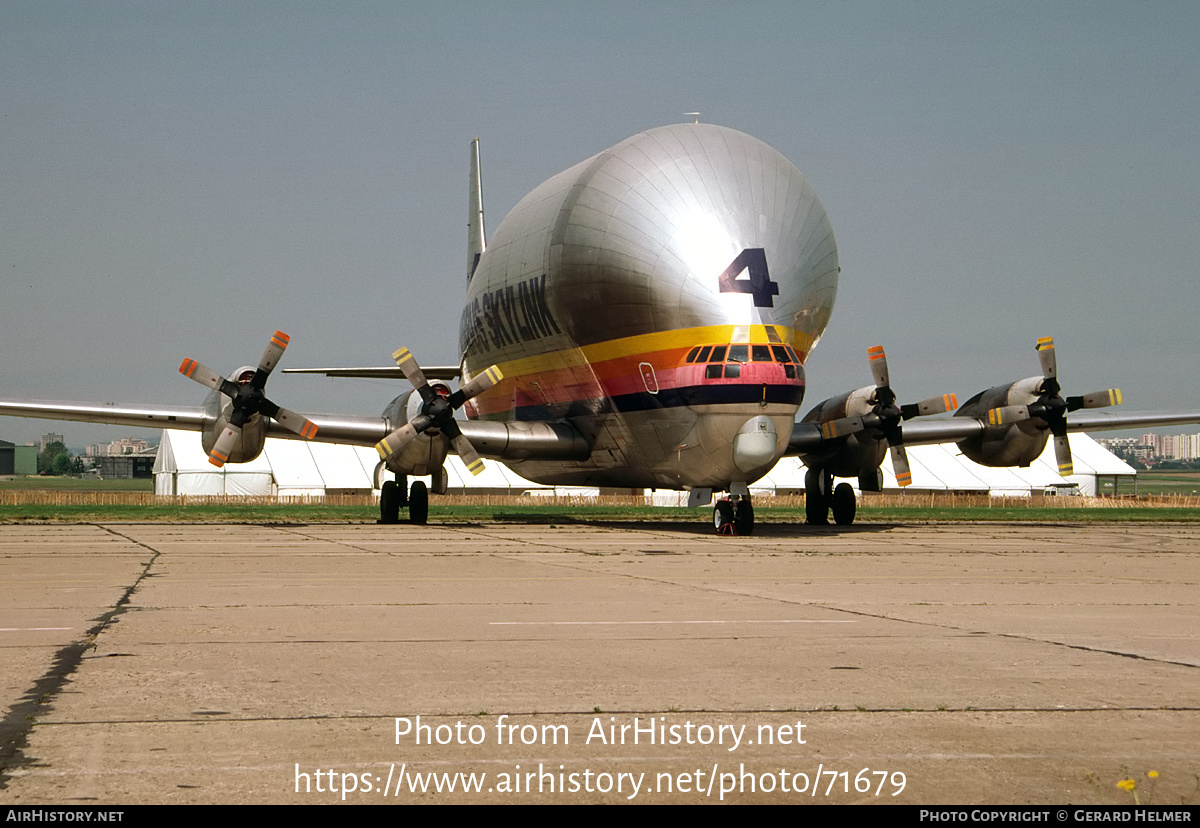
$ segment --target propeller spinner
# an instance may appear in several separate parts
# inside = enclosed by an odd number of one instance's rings
[[[209,453],[209,463],[221,468],[227,461],[241,434],[242,427],[256,414],[261,414],[274,420],[284,427],[309,440],[314,439],[318,427],[300,414],[278,406],[265,397],[264,389],[267,379],[282,355],[291,339],[284,333],[276,330],[264,351],[257,368],[251,376],[243,376],[236,382],[230,380],[192,359],[184,359],[179,369],[183,375],[203,385],[221,392],[232,399],[232,412],[228,423]]]
[[[1043,374],[1039,399],[1028,405],[1010,405],[989,410],[987,416],[989,425],[1011,424],[1032,419],[1040,419],[1046,424],[1054,438],[1055,451],[1059,474],[1065,476],[1073,474],[1073,462],[1067,434],[1066,414],[1074,410],[1106,407],[1121,404],[1122,396],[1120,389],[1108,389],[1080,396],[1062,397],[1057,375],[1056,359],[1052,337],[1040,337],[1036,345]]]
[[[421,412],[410,421],[394,431],[375,446],[382,459],[387,460],[422,433],[432,428],[440,429],[451,442],[455,450],[473,475],[479,475],[484,470],[484,463],[468,439],[462,433],[453,416],[454,412],[469,400],[492,387],[503,378],[499,367],[492,366],[476,376],[448,397],[441,396],[431,387],[419,365],[409,350],[402,347],[393,354],[393,358],[422,399]]]

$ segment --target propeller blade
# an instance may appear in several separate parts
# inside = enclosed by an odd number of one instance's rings
[[[1051,337],[1042,337],[1037,340],[1036,348],[1041,365],[1043,376],[1047,378],[1056,378],[1056,361],[1053,338]]]
[[[447,436],[451,438],[452,445],[469,471],[475,476],[483,472],[485,467],[483,461],[467,438],[462,433],[455,421],[451,420],[443,429]]]
[[[493,365],[473,378],[450,397],[450,403],[453,408],[457,409],[464,403],[494,386],[504,377],[498,366]]]
[[[260,359],[257,371],[264,380],[274,369],[290,341],[290,336],[280,331],[276,331],[272,336]]]
[[[184,376],[210,388],[219,390],[231,397],[236,395],[236,386],[219,374],[200,363],[189,358],[185,358],[181,364],[179,370]],[[226,385],[231,386],[227,391]]]
[[[902,418],[907,420],[917,416],[925,416],[943,413],[956,409],[958,405],[956,395],[952,393],[934,397],[915,403],[901,406]]]
[[[886,357],[883,346],[874,346],[868,349],[868,354],[869,362],[875,382],[875,385],[880,388],[890,387]]]
[[[824,439],[829,440],[854,434],[864,429],[863,417],[859,416],[854,416],[830,421],[821,424],[822,435]]]
[[[1080,396],[1067,397],[1067,407],[1068,411],[1083,409],[1107,407],[1122,404],[1122,394],[1120,389],[1108,389]]]
[[[318,427],[309,420],[296,412],[276,406],[275,412],[267,414],[284,427],[308,440],[312,440],[316,435]]]
[[[418,436],[419,432],[411,421],[400,427],[376,444],[377,452],[381,458],[385,460],[398,451]]]
[[[435,395],[417,361],[406,347],[402,347],[393,353],[393,359],[409,381],[418,392],[424,402],[429,403]]]
[[[1067,435],[1065,432],[1060,435],[1054,435],[1054,445],[1059,474],[1063,477],[1073,475],[1073,463],[1072,454]]]
[[[987,414],[988,425],[998,426],[1005,424],[1011,424],[1029,419],[1030,415],[1028,406],[1015,405],[1011,406],[1005,406],[989,410]]]
[[[230,424],[224,429],[209,453],[209,463],[221,469],[227,461],[234,447],[241,435],[240,427]]]
[[[902,443],[891,446],[889,450],[891,455],[893,469],[899,486],[906,487],[912,484],[911,471],[906,451]]]

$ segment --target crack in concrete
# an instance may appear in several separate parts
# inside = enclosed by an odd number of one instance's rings
[[[66,684],[78,667],[87,651],[95,648],[97,639],[119,615],[125,611],[132,595],[140,585],[159,556],[159,551],[112,528],[98,524],[89,524],[147,550],[152,553],[136,579],[124,592],[112,608],[98,617],[81,639],[66,645],[58,651],[49,669],[4,716],[0,723],[0,790],[7,789],[9,779],[13,772],[31,763],[23,754],[30,734],[37,721],[37,713],[52,709],[53,700]]]

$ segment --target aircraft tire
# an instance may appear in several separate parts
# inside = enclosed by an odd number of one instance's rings
[[[729,526],[734,522],[734,514],[732,504],[726,499],[722,499],[715,502],[713,513],[713,521],[715,532],[719,534],[729,534]]]
[[[742,497],[739,501],[735,510],[734,517],[737,533],[746,536],[753,534],[754,524],[754,510],[750,500]]]
[[[821,491],[821,478],[824,473],[820,468],[809,468],[805,476],[805,501],[806,523],[810,525],[828,525],[829,498]]]
[[[409,512],[409,523],[416,525],[426,525],[428,517],[428,489],[424,481],[413,481],[410,488],[408,508]]]
[[[856,511],[856,498],[852,484],[843,482],[834,489],[832,500],[832,511],[835,522],[839,525],[849,525],[853,523]]]
[[[805,506],[806,512],[806,522],[811,525],[827,525],[829,507],[824,496],[817,494],[806,494]]]
[[[394,524],[399,522],[399,512],[402,493],[394,480],[384,481],[381,487],[379,503],[380,507],[380,515],[379,524]]]

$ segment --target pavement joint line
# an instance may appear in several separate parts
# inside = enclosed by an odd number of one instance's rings
[[[829,762],[855,762],[877,759],[889,762],[904,760],[958,762],[976,760],[1000,761],[1004,760],[1031,761],[1069,758],[1070,754],[1055,752],[998,753],[952,752],[856,753],[833,752],[820,755]],[[563,758],[549,755],[532,756],[522,753],[498,758],[481,758],[465,763],[460,760],[421,759],[419,767],[510,767],[524,763],[554,764],[564,762]],[[1128,761],[1136,759],[1153,762],[1193,758],[1191,753],[1171,753],[1148,752],[1139,754],[1096,753],[1092,758],[1113,761]],[[242,765],[214,764],[205,767],[215,771],[259,774],[292,769],[292,761],[263,765]],[[681,761],[677,755],[623,755],[617,754],[606,760],[609,767],[624,763],[670,763]],[[20,772],[18,776],[47,779],[69,779],[78,776],[77,771],[58,771],[39,768]],[[154,765],[140,767],[107,769],[102,772],[105,776],[142,776],[157,770]],[[364,762],[360,760],[340,763],[339,767],[363,769],[385,768],[394,763],[389,761]],[[810,754],[793,752],[776,754],[783,761],[810,759]]]
[[[1200,664],[1158,658],[1119,651],[1010,633],[998,632],[986,630],[973,630],[965,627],[922,620],[899,618],[883,614],[872,613],[824,604],[812,604],[833,611],[849,613],[877,619],[931,627],[938,629],[976,635],[986,635],[1039,644],[1069,648],[1091,653],[1117,656],[1152,663],[1179,666],[1200,670]]]
[[[652,710],[607,708],[599,712],[578,710],[526,710],[505,714],[512,720],[528,717],[553,717],[593,719],[599,716],[707,716],[773,716],[814,715],[834,717],[877,715],[934,716],[961,715],[1046,714],[1081,715],[1139,713],[1200,713],[1200,707],[1186,706],[1028,707],[940,707],[843,709],[835,710],[825,707],[776,709],[713,709],[701,708]],[[398,717],[392,714],[361,713],[332,715],[318,714],[294,716],[204,716],[193,718],[111,719],[40,722],[39,727],[69,728],[119,725],[152,726],[171,724],[241,725],[257,723],[391,721]],[[478,713],[474,710],[420,715],[431,722],[449,719],[478,719]],[[407,711],[403,716],[418,715]]]
[[[122,594],[113,607],[95,619],[96,623],[85,632],[82,638],[59,649],[49,668],[0,720],[0,790],[6,790],[13,771],[23,768],[27,762],[24,751],[39,711],[47,712],[53,709],[53,701],[78,667],[87,651],[96,647],[96,640],[127,607],[131,597],[151,569],[160,554],[156,549],[103,525],[89,524],[146,550],[152,553],[138,575]]]
[[[295,535],[310,541],[326,543],[330,543],[350,549],[373,555],[381,554],[388,555],[394,555],[395,553],[367,548],[336,539],[324,538],[314,535],[304,533],[295,528],[282,525],[271,525],[267,527],[287,534]]]
[[[554,544],[534,541],[527,539],[514,539],[478,531],[465,533],[453,527],[440,527],[433,527],[440,529],[444,533],[453,530],[455,538],[463,537],[469,535],[477,535],[490,541],[513,542],[530,546],[545,547],[556,551],[590,555],[595,554],[585,550],[559,544]],[[513,553],[491,553],[495,556],[504,556]]]
[[[70,630],[70,627],[32,627],[28,628],[0,628],[0,632],[14,632],[37,631],[63,631]]]
[[[488,622],[489,626],[535,626],[558,625],[658,625],[752,624],[830,623],[835,624],[858,623],[858,620],[777,619],[773,620],[769,619],[726,619],[724,620],[651,620],[617,621],[498,621]]]

